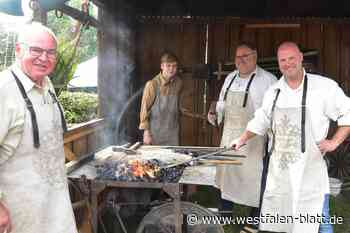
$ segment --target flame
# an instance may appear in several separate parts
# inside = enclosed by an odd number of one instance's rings
[[[134,176],[144,178],[142,177],[147,176],[151,178],[155,178],[156,177],[155,174],[159,171],[159,167],[147,162],[143,162],[139,160],[130,160],[129,163],[131,166],[131,171]]]

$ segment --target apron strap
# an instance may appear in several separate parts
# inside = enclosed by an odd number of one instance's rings
[[[270,151],[268,151],[266,155],[263,159],[263,168],[261,182],[260,198],[259,203],[259,215],[261,214],[261,210],[263,198],[266,187],[267,176],[270,159],[271,154],[273,150],[275,142],[275,134],[274,134],[272,126],[273,126],[273,117],[277,100],[279,96],[281,90],[280,89],[276,89],[276,93],[275,97],[273,101],[271,112],[271,118],[270,125],[272,137],[271,140],[271,147]]]
[[[57,96],[50,90],[48,90],[49,94],[50,94],[54,101],[57,105],[60,113],[61,119],[61,123],[63,130],[63,132],[67,132],[67,124],[65,119],[63,110],[61,105],[58,100]]]
[[[302,129],[301,136],[301,150],[303,154],[305,151],[305,127],[306,109],[306,104],[307,88],[307,84],[308,84],[307,80],[307,76],[305,73],[303,89],[302,102],[302,108],[301,125]]]
[[[271,112],[270,128],[271,130],[272,137],[271,148],[269,152],[266,154],[269,156],[273,150],[274,149],[275,139],[275,135],[273,129],[273,117],[276,105],[277,100],[279,96],[281,90],[280,89],[276,89],[276,95],[273,101]]]
[[[152,103],[149,108],[148,110],[147,108],[147,112],[150,112],[157,98],[159,97],[160,93],[160,81],[156,81],[156,94],[153,100],[152,99]]]
[[[230,88],[233,82],[237,76],[237,73],[232,79],[229,84],[225,91],[224,98],[223,100],[226,101],[227,95]]]
[[[243,106],[241,107],[245,108],[246,106],[248,95],[250,87],[251,84],[256,74],[257,73],[253,73],[247,85],[245,92],[244,100],[243,102]]]
[[[305,75],[304,80],[303,89],[302,100],[301,107],[302,105],[301,118],[301,152],[304,153],[305,151],[306,138],[305,135],[305,129],[306,109],[306,102],[307,90],[308,82],[307,75]],[[270,126],[272,134],[272,144],[270,152],[273,150],[274,142],[274,135],[272,125],[273,127],[273,116],[276,104],[280,91],[280,89],[277,89],[276,95],[272,105],[271,116]]]
[[[36,114],[34,110],[33,105],[31,101],[28,97],[24,88],[22,84],[19,80],[15,73],[11,70],[11,72],[21,93],[22,96],[26,104],[26,106],[29,112],[30,112],[32,125],[33,131],[34,148],[38,148],[40,147],[39,132],[37,121]]]

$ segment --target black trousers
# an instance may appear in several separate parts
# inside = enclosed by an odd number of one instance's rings
[[[224,199],[221,198],[221,209],[220,207],[221,216],[232,217],[233,213],[232,212],[234,203],[231,201]],[[250,213],[249,216],[253,218],[256,217],[258,217],[260,213],[260,209],[255,207],[251,207]],[[257,225],[251,225],[253,226],[258,227]]]

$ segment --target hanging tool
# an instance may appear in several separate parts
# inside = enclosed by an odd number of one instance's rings
[[[193,158],[187,161],[177,163],[168,165],[161,167],[161,169],[171,168],[174,167],[188,163],[199,160],[215,156],[215,155],[226,152],[233,150],[232,148],[227,148],[225,147],[216,151]]]
[[[203,159],[199,160],[200,163],[208,165],[241,165],[242,163],[242,162],[235,160],[218,160],[206,159]]]
[[[120,146],[116,146],[112,147],[112,151],[115,152],[123,152],[128,155],[133,155],[138,154],[137,149],[143,144],[140,142],[136,142],[136,143],[130,146],[130,143],[128,143],[124,145]]]

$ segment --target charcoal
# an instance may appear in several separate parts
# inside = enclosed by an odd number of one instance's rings
[[[109,161],[103,164],[96,166],[97,174],[97,179],[103,179],[119,181],[132,182],[162,182],[171,183],[178,182],[181,176],[186,165],[181,165],[176,167],[168,168],[162,168],[167,164],[157,159],[150,159],[152,160],[136,161]]]
[[[162,169],[160,173],[160,178],[161,182],[171,183],[178,182],[182,174],[185,167],[185,166],[182,165],[180,166],[170,168]]]

